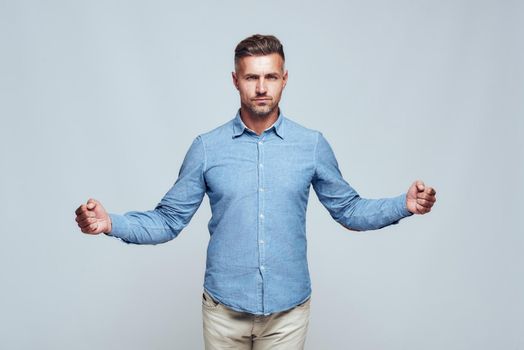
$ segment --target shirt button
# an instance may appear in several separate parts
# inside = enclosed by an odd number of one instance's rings
[[[264,244],[264,240],[260,240],[260,242],[259,240],[260,244]]]
[[[260,218],[263,219],[264,217],[264,215],[262,214],[260,214]]]
[[[259,167],[262,168],[263,168],[263,164],[259,164]]]
[[[262,265],[261,267],[260,265],[260,269],[263,270],[266,268]]]
[[[258,144],[261,145],[263,144],[263,141],[259,141]]]
[[[265,190],[262,188],[260,188],[259,191],[262,192]]]

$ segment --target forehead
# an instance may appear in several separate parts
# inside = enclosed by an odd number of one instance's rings
[[[259,56],[247,56],[239,59],[238,64],[236,68],[237,72],[256,74],[265,74],[275,72],[282,72],[284,67],[283,66],[284,63],[281,56],[276,53],[272,53],[274,54]]]

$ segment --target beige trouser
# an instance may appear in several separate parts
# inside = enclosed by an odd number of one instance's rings
[[[275,313],[266,316],[234,311],[215,301],[204,291],[202,298],[203,327],[205,350],[235,349],[242,350],[264,350],[268,349],[277,350],[303,350],[309,321],[311,297],[305,302],[289,310]]]

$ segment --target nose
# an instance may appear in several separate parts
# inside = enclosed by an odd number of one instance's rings
[[[256,93],[259,94],[265,94],[267,92],[264,79],[262,76],[258,81],[256,87]]]

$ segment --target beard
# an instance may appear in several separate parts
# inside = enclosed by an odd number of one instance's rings
[[[254,104],[250,104],[246,105],[247,109],[249,110],[250,114],[259,118],[262,119],[266,118],[278,108],[278,104],[269,103],[269,104],[264,105],[260,106],[253,103]]]

